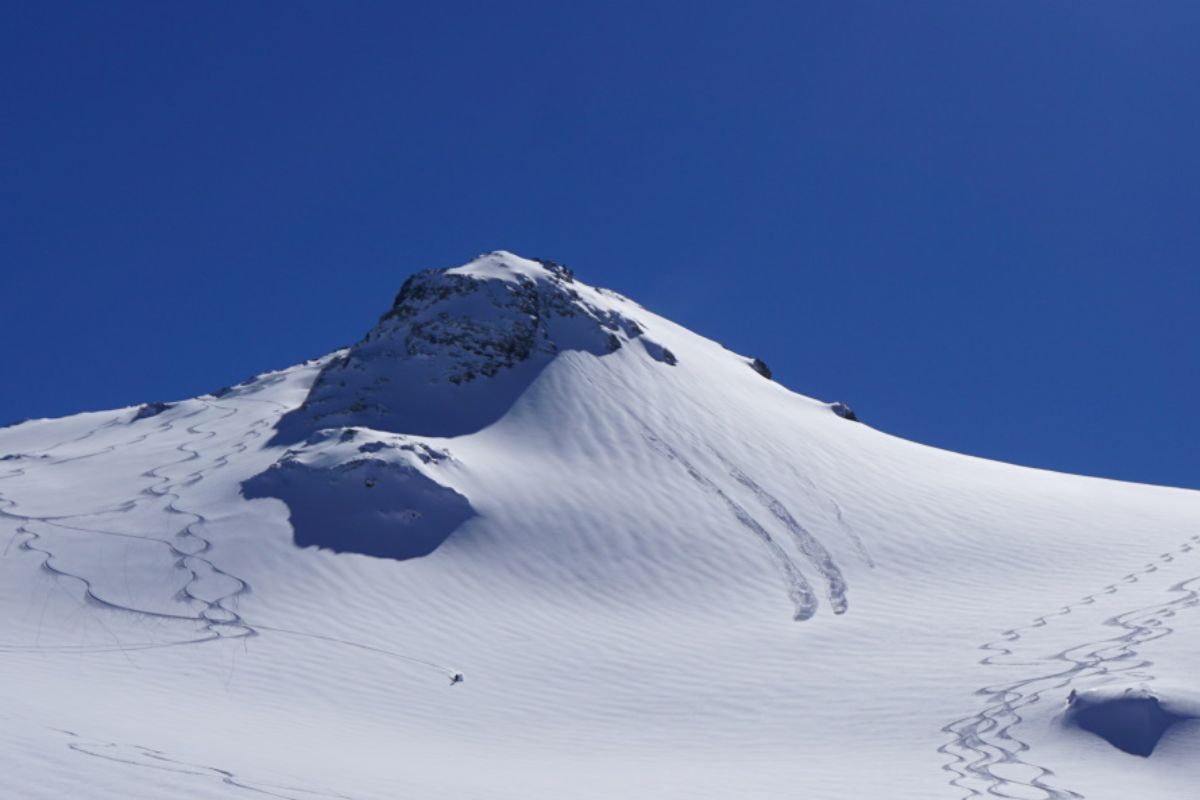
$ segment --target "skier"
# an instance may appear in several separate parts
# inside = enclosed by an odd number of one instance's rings
[[[450,685],[452,686],[455,684],[463,682],[464,678],[463,674],[459,672],[455,672],[450,675]]]

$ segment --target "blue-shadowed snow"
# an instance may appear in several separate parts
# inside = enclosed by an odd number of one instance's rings
[[[995,464],[897,439],[769,380],[741,356],[553,265],[495,252],[459,269],[418,272],[361,342],[331,355],[144,415],[139,406],[0,429],[0,793],[23,797],[352,798],[763,798],[1186,798],[1200,780],[1196,720],[1172,724],[1146,759],[1064,723],[1069,695],[1145,686],[1174,714],[1193,693],[1200,643],[1200,494]]]

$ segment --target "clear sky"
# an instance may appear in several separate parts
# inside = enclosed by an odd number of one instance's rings
[[[1189,2],[838,2],[622,3],[5,3],[0,30],[0,325],[3,359],[0,421],[190,396],[351,343],[372,325],[408,273],[501,248],[569,263],[586,282],[609,286],[736,350],[766,359],[781,381],[803,394],[850,403],[870,425],[929,444],[1020,463],[1133,480],[1200,487],[1200,201],[1200,4]]]

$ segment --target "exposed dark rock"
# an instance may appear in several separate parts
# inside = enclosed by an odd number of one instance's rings
[[[639,340],[646,352],[655,360],[673,367],[678,363],[677,357],[667,348],[650,338],[643,336]]]
[[[448,451],[437,449],[423,443],[402,441],[396,442],[373,441],[362,444],[357,448],[359,453],[377,453],[383,451],[394,451],[411,453],[425,464],[442,462],[450,458]]]
[[[547,259],[535,258],[534,260],[540,264],[548,270],[567,282],[574,282],[574,272],[569,268],[557,262]]]
[[[473,432],[498,419],[554,358],[564,351],[581,351],[605,357],[643,334],[642,326],[617,311],[584,299],[570,269],[545,259],[537,263],[546,271],[532,277],[527,264],[504,252],[480,257],[496,270],[511,270],[500,279],[485,271],[425,270],[405,280],[392,305],[363,339],[324,367],[300,408],[286,415],[277,427],[276,443],[295,442],[319,428],[357,426],[421,435],[452,436]]]
[[[570,305],[577,296],[574,290],[549,291],[533,281],[509,282],[486,282],[467,275],[447,274],[441,270],[428,270],[406,279],[392,307],[381,319],[381,324],[356,347],[356,351],[373,342],[390,338],[393,333],[403,333],[403,351],[396,354],[413,358],[444,358],[450,368],[445,378],[453,383],[463,383],[481,376],[490,377],[529,358],[537,350],[553,350],[553,345],[545,336],[543,320],[549,316],[574,317],[578,311]],[[451,312],[450,300],[457,298],[465,305],[471,295],[480,295],[485,304],[471,315]],[[353,355],[346,355],[338,365],[345,370],[351,366]],[[385,325],[389,320],[406,325],[403,329]]]
[[[832,404],[830,408],[838,416],[850,421],[858,422],[860,421],[855,412],[845,403],[839,401]]]
[[[769,380],[773,379],[773,373],[765,362],[758,358],[754,358],[750,363],[750,366],[761,375]]]
[[[161,400],[141,405],[131,421],[136,421],[156,416],[174,407],[175,404],[161,402]]]

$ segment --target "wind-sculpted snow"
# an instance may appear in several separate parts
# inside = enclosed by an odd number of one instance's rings
[[[763,544],[781,573],[787,589],[787,594],[793,605],[793,620],[800,621],[810,619],[817,611],[818,601],[811,585],[787,553],[750,513],[676,451],[651,432],[645,430],[644,435],[649,444],[667,458],[681,466],[696,483],[719,498],[738,522],[756,536]]]
[[[1030,746],[1020,739],[1018,727],[1023,721],[1023,713],[1033,704],[1074,699],[1080,686],[1120,683],[1142,686],[1155,679],[1152,661],[1138,656],[1139,648],[1174,632],[1166,622],[1182,611],[1200,606],[1200,575],[1169,586],[1167,598],[1104,619],[1105,635],[1044,655],[1022,655],[1020,647],[1024,635],[1120,591],[1122,586],[1137,583],[1140,577],[1158,572],[1161,564],[1174,561],[1177,556],[1192,552],[1200,536],[1193,536],[1175,553],[1168,553],[1101,590],[1048,615],[1035,619],[1031,625],[1006,631],[1001,639],[981,646],[988,654],[980,663],[989,666],[1021,658],[1016,664],[1029,670],[1029,676],[1007,684],[985,687],[976,693],[988,700],[985,709],[947,725],[942,731],[953,736],[953,741],[938,750],[953,760],[944,768],[956,776],[951,784],[965,791],[963,799],[986,796],[1010,798],[1044,797],[1053,800],[1074,800],[1085,796],[1059,784],[1051,767],[1038,764]],[[1118,738],[1137,737],[1131,732],[1117,732]]]
[[[13,532],[4,553],[27,553],[40,560],[40,568],[67,598],[77,597],[104,635],[100,642],[47,642],[43,635],[52,632],[43,607],[34,641],[0,641],[0,652],[10,658],[24,654],[78,658],[155,652],[268,635],[300,640],[315,639],[362,648],[448,674],[448,668],[431,661],[312,632],[251,624],[239,613],[240,600],[252,590],[249,582],[219,566],[212,553],[213,543],[201,533],[210,520],[201,512],[185,509],[183,497],[262,438],[283,407],[270,401],[266,413],[242,425],[230,425],[230,419],[246,409],[200,400],[148,432],[82,454],[10,458],[43,471],[110,454],[158,438],[183,438],[170,451],[171,458],[136,475],[146,483],[137,493],[94,509],[55,515],[25,513],[20,503],[0,491],[0,520],[11,523]],[[206,766],[169,758],[165,753],[138,745],[84,740],[65,730],[72,751],[128,765],[214,779],[229,787],[292,800],[312,797],[350,799],[350,795],[258,781],[215,766]],[[219,435],[213,428],[240,428],[242,433],[214,454],[204,443]],[[142,533],[137,517],[148,510],[166,523],[166,534]],[[86,434],[45,448],[53,453],[116,428],[107,422]],[[0,479],[31,478],[28,467],[17,467],[0,474]],[[118,571],[101,568],[119,553],[123,567]]]
[[[154,642],[152,646],[201,642],[220,637],[254,635],[253,629],[243,624],[234,607],[239,596],[250,589],[245,581],[222,570],[205,556],[212,544],[196,531],[206,521],[203,515],[180,508],[178,487],[199,483],[209,471],[228,465],[228,455],[220,456],[205,467],[191,471],[177,482],[159,473],[164,469],[203,460],[201,452],[185,442],[174,447],[177,458],[142,472],[140,477],[150,481],[138,494],[103,509],[64,515],[37,515],[21,513],[19,503],[0,494],[0,515],[17,523],[13,539],[20,538],[19,550],[41,555],[41,568],[52,576],[78,585],[86,602],[100,608],[169,623],[191,623],[191,630],[173,642]],[[179,518],[178,526],[167,536],[153,536],[97,526],[86,521],[104,518],[119,527],[120,517],[148,504],[158,506],[168,519]],[[103,560],[103,552],[114,539],[123,543],[125,592],[119,592],[112,573],[88,574],[88,564]],[[119,600],[118,595],[128,595],[128,565],[131,543],[137,550],[139,577],[154,580],[164,589],[157,597]],[[172,419],[157,428],[159,435],[173,431],[177,425],[215,410],[219,412],[218,422],[237,413],[237,409],[199,402],[196,409]],[[234,453],[246,449],[246,440],[261,437],[266,420],[257,420],[234,445]],[[199,422],[186,426],[186,434],[200,441],[217,436],[216,431],[205,431]],[[62,464],[117,450],[122,445],[116,443],[92,454],[56,459],[45,467]],[[128,441],[136,445],[150,434],[143,434]],[[2,649],[21,649],[19,645],[5,644]]]
[[[867,566],[874,569],[876,564],[868,548],[859,532],[847,522],[845,512],[841,505],[829,492],[818,487],[812,478],[797,471],[794,466],[789,466],[789,472],[805,489],[812,502],[823,510],[827,508],[832,511],[837,527],[851,540],[858,555]]]
[[[218,782],[223,786],[281,800],[355,800],[350,796],[329,790],[306,787],[289,786],[251,780],[223,768],[185,761],[170,757],[166,752],[142,746],[89,740],[72,731],[62,730],[58,732],[68,737],[68,747],[73,752],[121,765],[162,773],[200,779],[207,782]]]
[[[322,430],[311,434],[303,444],[289,449],[270,468],[242,484],[245,498],[276,498],[286,504],[295,544],[401,560],[429,555],[458,528],[477,514],[465,496],[438,481],[438,468],[453,461],[448,452],[407,436],[356,428]]]
[[[412,279],[371,334],[356,346],[199,397],[0,428],[0,798],[232,800],[255,795],[293,800],[542,800],[775,800],[779,798],[925,800],[978,797],[1179,800],[1200,786],[1200,719],[1170,724],[1147,759],[1124,752],[1076,724],[1067,699],[1152,693],[1172,715],[1198,710],[1194,665],[1200,661],[1198,494],[1028,470],[922,447],[841,418],[829,404],[795,394],[750,366],[754,363],[556,265],[498,253]],[[820,344],[797,329],[787,344],[820,357]],[[977,650],[976,644],[1015,619],[1035,619]],[[1124,573],[1127,577],[1055,613],[1044,613]]]
[[[750,490],[754,495],[786,528],[793,536],[801,552],[814,566],[826,581],[828,598],[835,614],[844,614],[848,610],[847,589],[846,582],[840,569],[834,561],[830,553],[813,534],[797,522],[781,501],[769,493],[736,466],[721,458],[736,481]]]
[[[291,456],[242,485],[246,498],[275,497],[287,504],[296,544],[402,560],[430,554],[475,513],[465,496],[429,478],[414,465],[370,457],[351,459],[331,467],[311,466]]]

